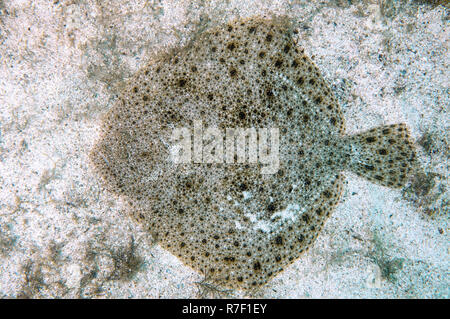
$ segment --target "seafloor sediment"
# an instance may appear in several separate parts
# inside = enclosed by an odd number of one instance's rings
[[[244,293],[237,291],[223,291],[203,284],[203,278],[154,243],[151,235],[121,212],[121,201],[101,187],[89,164],[88,153],[98,137],[101,115],[112,106],[125,82],[157,52],[186,44],[196,32],[234,18],[263,14],[288,15],[298,22],[303,48],[313,58],[341,104],[349,134],[384,124],[403,122],[407,124],[417,145],[421,168],[402,190],[393,190],[372,184],[347,172],[344,196],[312,248],[296,262],[261,289],[250,292],[245,296],[271,298],[332,297],[448,298],[448,163],[449,149],[448,104],[449,22],[448,7],[438,1],[374,1],[316,1],[253,1],[251,7],[241,1],[213,1],[206,5],[193,1],[136,1],[129,5],[116,2],[14,1],[0,2],[0,296],[4,298],[29,297],[95,298],[134,297],[161,298],[219,296],[241,297]]]

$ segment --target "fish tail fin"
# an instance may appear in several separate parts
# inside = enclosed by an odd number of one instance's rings
[[[405,124],[399,124],[380,126],[364,132],[350,136],[346,140],[346,144],[349,157],[348,165],[348,169],[360,176],[365,178],[377,184],[394,188],[399,188],[405,185],[409,175],[415,165],[416,154],[414,145],[410,139],[408,130]]]

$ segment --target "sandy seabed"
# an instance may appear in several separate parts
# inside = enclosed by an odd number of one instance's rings
[[[131,4],[123,1],[14,1],[0,1],[0,296],[4,298],[28,297],[33,298],[195,298],[205,296],[283,298],[449,298],[448,175],[449,145],[449,7],[438,1],[238,1],[135,1]],[[311,249],[296,262],[261,289],[251,292],[208,290],[201,283],[203,278],[155,243],[149,234],[121,211],[121,200],[104,190],[93,173],[87,155],[98,136],[101,115],[112,106],[125,82],[158,51],[186,44],[195,32],[235,18],[264,14],[289,16],[299,24],[302,45],[321,70],[340,102],[349,134],[384,124],[403,122],[407,124],[416,143],[423,172],[415,174],[403,190],[393,190],[375,185],[349,173],[341,202]]]

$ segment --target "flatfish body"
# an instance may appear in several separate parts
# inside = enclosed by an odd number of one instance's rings
[[[94,166],[109,190],[127,199],[130,213],[154,235],[160,245],[178,257],[187,265],[204,274],[212,282],[226,287],[246,289],[263,285],[307,250],[321,231],[325,221],[339,201],[343,186],[342,170],[350,170],[378,184],[395,188],[403,186],[414,162],[415,152],[404,124],[385,125],[353,136],[346,136],[344,121],[339,105],[318,69],[295,41],[296,32],[287,18],[255,18],[236,20],[203,32],[185,47],[155,56],[152,63],[140,70],[127,86],[115,105],[103,118],[101,138],[93,149],[90,156]]]

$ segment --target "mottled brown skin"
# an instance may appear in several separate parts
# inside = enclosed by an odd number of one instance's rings
[[[194,269],[203,273],[214,283],[228,287],[244,289],[261,286],[294,261],[313,243],[341,196],[343,178],[340,171],[349,170],[378,184],[395,188],[404,185],[414,160],[414,149],[405,126],[401,124],[379,127],[354,136],[344,136],[344,120],[338,103],[316,67],[294,40],[296,32],[286,18],[250,18],[219,26],[201,34],[186,47],[157,57],[131,80],[113,108],[104,116],[101,138],[91,152],[91,161],[108,189],[128,200],[130,213],[156,237],[161,245]],[[195,119],[201,119],[204,126],[229,127],[278,127],[280,131],[280,167],[277,174],[261,175],[261,164],[175,164],[169,160],[168,146],[172,129],[176,127],[191,127]],[[292,211],[289,218],[279,212]]]

